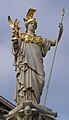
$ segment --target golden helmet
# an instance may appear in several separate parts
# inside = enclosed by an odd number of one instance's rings
[[[37,23],[36,18],[33,18],[33,16],[36,11],[35,9],[31,8],[30,8],[27,13],[25,18],[23,18],[23,19],[25,23],[25,24],[29,24],[28,23],[33,21]]]

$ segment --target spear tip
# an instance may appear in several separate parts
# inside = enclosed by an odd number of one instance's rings
[[[64,16],[65,12],[65,7],[63,7],[62,10],[62,16]]]

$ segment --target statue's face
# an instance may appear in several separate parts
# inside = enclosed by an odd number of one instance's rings
[[[28,29],[31,30],[35,30],[37,27],[37,23],[33,21],[28,24]]]

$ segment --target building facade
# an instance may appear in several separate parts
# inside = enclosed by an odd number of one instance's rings
[[[9,111],[10,111],[15,108],[15,105],[14,105],[3,97],[1,95],[0,98],[0,120],[5,120],[4,114],[5,115],[9,113]]]

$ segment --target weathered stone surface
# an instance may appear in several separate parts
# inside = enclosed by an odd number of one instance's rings
[[[27,101],[23,102],[23,103],[16,107],[11,111],[10,111],[8,115],[6,115],[4,116],[8,119],[6,120],[14,120],[12,119],[21,120],[55,120],[56,116],[57,118],[57,113],[52,111],[52,110],[41,105],[36,103],[34,103],[31,101]]]

